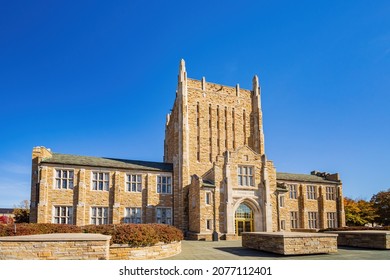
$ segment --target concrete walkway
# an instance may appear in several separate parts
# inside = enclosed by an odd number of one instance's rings
[[[297,260],[390,260],[390,250],[372,250],[360,248],[346,247],[339,247],[337,253],[312,255],[289,256],[285,256],[244,248],[241,245],[241,240],[231,241],[220,241],[216,242],[200,241],[190,241],[184,240],[182,243],[182,252],[175,256],[166,259],[169,260],[290,260],[288,259]]]

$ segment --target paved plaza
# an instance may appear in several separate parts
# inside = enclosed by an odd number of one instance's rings
[[[192,241],[184,240],[182,243],[182,252],[175,256],[166,259],[169,260],[290,260],[288,259],[297,260],[390,260],[390,250],[378,250],[350,247],[339,247],[337,253],[311,255],[285,256],[244,248],[241,245],[241,240],[231,241],[220,241],[216,242],[206,241]]]

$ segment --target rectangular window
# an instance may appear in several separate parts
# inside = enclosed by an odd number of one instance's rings
[[[168,224],[170,225],[172,221],[172,212],[171,208],[156,208],[156,222],[160,224]]]
[[[243,186],[254,186],[253,171],[253,167],[249,166],[238,166],[238,172],[237,170],[238,176],[238,185]]]
[[[97,225],[104,224],[108,224],[108,207],[91,207],[91,224]]]
[[[206,205],[210,205],[211,203],[211,192],[206,192],[205,195],[205,201]]]
[[[126,174],[126,191],[131,192],[141,192],[142,190],[142,175],[138,174]]]
[[[56,169],[55,174],[55,181],[56,179],[55,188],[58,189],[73,189],[74,174],[74,170],[70,170]]]
[[[211,219],[207,219],[206,222],[206,229],[208,230],[212,230],[212,220]]]
[[[317,190],[316,186],[310,185],[308,185],[307,188],[307,199],[309,199],[313,200],[317,199]]]
[[[281,225],[281,230],[285,230],[286,229],[285,220],[281,220],[281,222],[280,220],[281,224],[280,227]]]
[[[142,215],[141,208],[139,207],[132,207],[128,208],[125,208],[125,212],[124,223],[133,223],[138,224],[142,223]]]
[[[336,212],[327,212],[327,227],[330,228],[337,228],[337,219]]]
[[[336,200],[336,196],[335,187],[329,186],[327,187],[326,188],[326,200]]]
[[[73,207],[69,206],[54,206],[54,212],[53,219],[53,223],[58,224],[73,224]]]
[[[161,176],[157,176],[157,193],[166,194],[170,194],[172,191],[171,176],[163,176],[159,175]]]
[[[92,190],[107,191],[109,190],[109,173],[103,172],[93,172],[92,177]]]
[[[316,229],[317,227],[317,212],[308,212],[308,227],[311,229]]]
[[[297,185],[293,184],[289,185],[288,184],[289,190],[289,198],[292,199],[297,199]]]
[[[281,207],[281,208],[285,206],[285,202],[284,195],[280,195],[282,196],[279,196],[279,207]]]
[[[294,229],[298,228],[299,226],[298,216],[298,212],[297,211],[293,211],[291,212],[290,212],[291,228]]]

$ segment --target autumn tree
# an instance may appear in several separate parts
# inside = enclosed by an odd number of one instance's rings
[[[15,207],[13,212],[14,216],[14,219],[15,223],[28,223],[29,221],[30,210],[29,207],[29,201],[27,200],[25,200],[21,202],[20,205]]]
[[[362,199],[356,200],[346,197],[344,199],[344,206],[346,222],[347,226],[363,226],[370,223],[372,224],[377,216],[376,210],[371,202],[366,201]]]
[[[388,191],[381,191],[376,194],[372,196],[371,201],[378,215],[374,221],[381,225],[388,226],[390,225],[390,189],[386,190]]]
[[[5,216],[0,216],[0,224],[11,224],[13,223],[13,219],[11,217]]]
[[[360,214],[361,218],[365,221],[365,224],[363,225],[369,224],[373,225],[373,224],[375,220],[378,216],[374,207],[373,203],[362,199],[361,199],[357,201],[357,206],[360,210]]]

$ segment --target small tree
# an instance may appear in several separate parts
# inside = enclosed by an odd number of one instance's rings
[[[346,197],[344,199],[344,207],[345,211],[346,223],[349,226],[363,226],[369,223],[372,224],[377,216],[373,203],[361,199],[357,201]]]
[[[369,223],[370,223],[372,226],[375,220],[378,216],[374,207],[373,203],[361,199],[357,201],[357,206],[360,210],[360,216],[365,223],[363,224],[365,225]]]
[[[344,197],[344,205],[346,224],[348,226],[360,226],[365,224],[365,223],[362,218],[361,219],[360,212],[361,212],[357,204],[353,199],[346,197]]]
[[[376,194],[372,196],[371,201],[378,215],[375,219],[375,223],[376,221],[377,223],[385,226],[389,226],[390,224],[390,189],[386,190],[388,191],[381,191]]]
[[[29,201],[27,200],[25,200],[21,202],[19,206],[16,206],[13,212],[14,216],[15,223],[28,223],[29,221],[30,210],[29,207]]]
[[[0,216],[0,224],[11,224],[13,223],[13,219],[11,217],[5,216]]]

